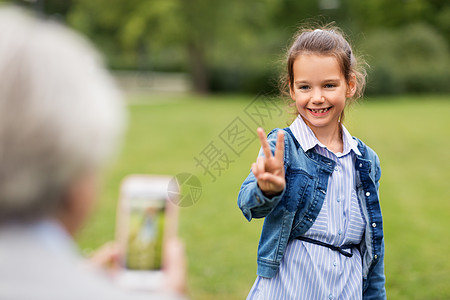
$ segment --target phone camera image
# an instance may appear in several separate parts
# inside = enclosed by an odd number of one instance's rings
[[[146,199],[143,197],[136,197],[130,200],[129,233],[128,235],[126,259],[126,268],[132,270],[156,270],[161,269],[162,253],[165,217],[165,199]]]
[[[120,258],[121,270],[116,277],[117,284],[125,288],[140,290],[155,290],[162,286],[165,274],[164,257],[167,241],[177,236],[178,212],[177,207],[169,200],[168,191],[179,191],[178,185],[173,185],[172,176],[143,174],[132,174],[123,179],[120,188],[120,198],[118,204],[116,231],[116,239],[120,248]]]

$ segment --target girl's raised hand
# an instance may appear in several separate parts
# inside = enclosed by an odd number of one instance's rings
[[[263,128],[258,128],[257,131],[264,154],[264,156],[260,156],[255,163],[252,164],[252,171],[262,192],[267,196],[273,196],[282,192],[286,183],[284,169],[284,134],[282,130],[278,131],[275,153],[273,156]]]

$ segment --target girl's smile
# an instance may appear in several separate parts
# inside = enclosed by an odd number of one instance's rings
[[[328,107],[326,108],[307,108],[311,113],[313,115],[317,117],[326,116],[332,107]]]

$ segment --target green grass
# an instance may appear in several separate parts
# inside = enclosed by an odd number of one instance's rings
[[[104,189],[97,208],[88,224],[78,238],[81,248],[87,252],[114,238],[115,214],[119,182],[126,175],[132,173],[173,174],[187,172],[197,174],[203,186],[203,195],[194,206],[181,209],[179,232],[186,245],[188,258],[189,291],[191,299],[244,299],[255,279],[256,265],[256,252],[262,221],[257,219],[248,224],[235,204],[238,190],[259,150],[259,141],[255,140],[238,156],[227,148],[218,136],[237,116],[254,131],[257,126],[243,111],[253,98],[247,96],[175,97],[153,97],[133,97],[130,106],[130,126],[117,162],[106,171]],[[448,236],[450,201],[450,96],[406,96],[404,97],[368,99],[352,107],[347,114],[347,127],[353,135],[360,137],[378,153],[382,162],[381,202],[384,219],[386,250],[385,264],[387,280],[386,286],[389,299],[450,299],[450,258],[448,254],[450,247],[450,240]],[[194,160],[211,141],[234,161],[214,182],[197,167]],[[285,127],[290,117],[284,114],[272,118],[263,128]]]

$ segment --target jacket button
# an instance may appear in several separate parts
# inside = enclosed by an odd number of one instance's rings
[[[370,192],[366,192],[365,196],[366,195],[368,198],[370,196]]]
[[[363,166],[361,162],[359,165],[360,168]]]
[[[260,198],[257,194],[256,198],[259,203],[261,202]]]
[[[378,255],[374,255],[374,259],[377,259],[378,257]]]
[[[372,223],[372,227],[376,228],[374,227],[376,227],[376,223],[374,223],[376,222]]]

